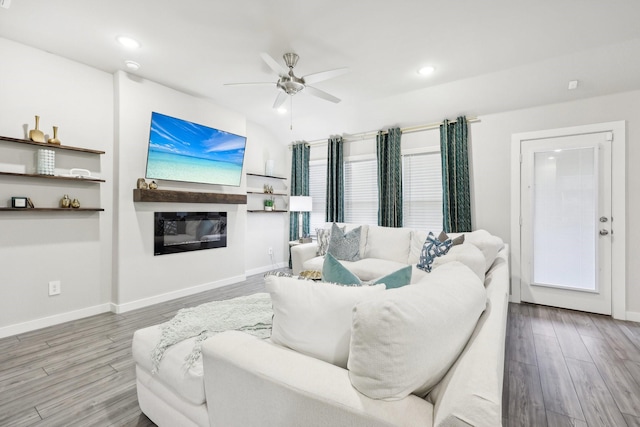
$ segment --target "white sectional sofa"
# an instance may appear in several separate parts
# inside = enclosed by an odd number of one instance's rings
[[[484,231],[465,233],[465,243],[434,262],[434,269],[456,259],[465,265],[454,268],[469,269],[481,277],[486,295],[486,307],[470,332],[470,336],[448,370],[427,393],[391,399],[371,398],[355,387],[348,367],[339,366],[290,348],[235,331],[224,332],[207,339],[202,346],[202,362],[185,371],[182,366],[193,345],[190,339],[168,350],[157,374],[151,374],[151,363],[147,358],[159,333],[156,327],[142,329],[134,335],[133,350],[136,366],[139,403],[144,413],[159,426],[399,426],[501,426],[502,387],[509,284],[508,249],[500,240]],[[382,227],[366,227],[366,240],[361,242],[361,253],[371,257],[350,263],[343,261],[365,281],[415,262],[416,250],[427,233],[406,229],[386,229]],[[313,269],[322,260],[316,259],[314,244],[294,246],[294,269]],[[414,269],[412,284],[405,287],[422,286],[430,280],[429,273]],[[410,363],[431,361],[428,339],[420,347],[424,353],[411,358]]]

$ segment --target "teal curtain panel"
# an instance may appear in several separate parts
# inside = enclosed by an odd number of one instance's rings
[[[297,143],[292,146],[291,184],[290,196],[309,196],[309,164],[310,148],[308,144],[304,143]],[[299,220],[299,213],[293,211],[290,215],[289,240],[294,240],[298,239],[299,227],[298,218]],[[303,231],[304,235],[309,235],[309,229],[310,213],[306,212],[302,214],[303,222]]]
[[[333,137],[328,139],[327,172],[326,205],[326,222],[344,222],[344,173],[343,150],[343,141],[342,137]]]
[[[401,132],[400,128],[389,129],[387,133],[380,131],[376,137],[377,147],[378,194],[378,225],[389,227],[402,227],[403,223],[403,202],[401,140]]]
[[[470,192],[467,119],[463,116],[452,123],[446,120],[440,126],[440,139],[442,166],[443,203],[443,227],[446,232],[464,232],[471,231],[472,224],[470,200]]]

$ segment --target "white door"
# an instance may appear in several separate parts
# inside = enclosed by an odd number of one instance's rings
[[[521,169],[521,250],[522,260],[521,301],[610,315],[612,310],[611,293],[611,143],[613,135],[610,131],[585,134],[521,141],[522,164]]]

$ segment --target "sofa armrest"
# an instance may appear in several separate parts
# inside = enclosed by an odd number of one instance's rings
[[[428,402],[414,395],[398,401],[374,400],[359,393],[350,383],[347,370],[238,331],[228,331],[216,335],[206,340],[202,348],[206,397],[211,426],[228,426],[232,425],[276,427],[299,426],[328,426],[347,425],[356,427],[397,426],[432,426],[433,406]]]
[[[318,249],[317,243],[312,242],[310,243],[305,243],[297,245],[291,247],[292,271],[293,275],[297,275],[304,270],[303,266],[304,262],[308,260],[317,256],[316,254]]]

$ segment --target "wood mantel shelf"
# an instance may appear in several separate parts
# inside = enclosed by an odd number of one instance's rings
[[[210,193],[183,191],[165,190],[133,189],[133,198],[134,202],[162,202],[185,203],[206,203],[229,204],[246,204],[247,200],[246,195],[242,194]]]

